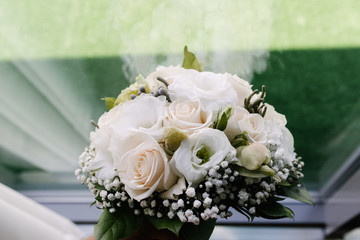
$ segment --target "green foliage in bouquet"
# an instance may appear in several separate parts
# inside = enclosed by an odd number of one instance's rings
[[[109,97],[104,98],[108,112],[101,117],[98,123],[92,122],[96,129],[91,135],[92,142],[80,157],[80,168],[74,173],[82,183],[87,185],[94,195],[96,205],[104,210],[94,230],[96,240],[116,240],[130,236],[137,232],[146,224],[160,231],[167,230],[176,238],[188,240],[209,239],[214,228],[217,217],[226,218],[232,215],[230,207],[242,214],[250,221],[257,217],[271,219],[290,218],[294,219],[294,212],[280,203],[284,198],[291,198],[309,204],[314,204],[311,197],[301,182],[303,162],[294,152],[292,135],[286,127],[286,119],[269,104],[264,103],[266,94],[264,85],[261,91],[253,90],[247,82],[234,75],[203,72],[197,59],[185,46],[183,66],[160,67],[146,78],[139,75],[134,83],[122,91],[117,98]]]
[[[191,52],[188,51],[187,46],[185,46],[184,51],[184,58],[182,66],[185,69],[193,69],[198,71],[201,72],[201,68],[200,64],[197,59],[195,55]]]

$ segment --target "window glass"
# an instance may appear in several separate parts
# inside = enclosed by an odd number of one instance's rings
[[[259,89],[264,84],[267,88],[267,102],[275,106],[277,111],[286,115],[289,128],[294,135],[296,151],[305,161],[304,173],[306,185],[313,190],[317,190],[326,183],[360,145],[360,67],[360,2],[356,0],[290,1],[280,0],[248,1],[188,1],[118,1],[22,0],[14,1],[6,0],[0,2],[0,177],[0,181],[19,189],[34,188],[81,188],[73,173],[77,166],[78,156],[89,142],[89,133],[93,128],[89,119],[97,120],[106,109],[101,97],[116,96],[139,74],[147,75],[159,65],[176,65],[182,63],[182,51],[186,44],[197,56],[206,71],[236,73]]]

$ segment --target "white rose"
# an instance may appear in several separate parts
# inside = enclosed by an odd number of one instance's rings
[[[252,90],[252,85],[250,85],[247,81],[240,78],[236,75],[232,75],[228,73],[225,73],[225,75],[227,79],[232,85],[237,95],[237,101],[236,105],[239,106],[244,106],[244,99],[250,96],[253,91]]]
[[[156,98],[152,96],[149,95],[139,96],[134,99],[135,100],[128,101],[113,108],[107,115],[109,115],[113,109],[120,108],[120,112],[113,116],[117,119],[110,121],[115,135],[126,136],[132,132],[137,131],[143,132],[152,136],[157,140],[159,140],[162,138],[164,129],[163,122],[167,109],[168,104],[164,98]],[[103,126],[99,125],[100,129]]]
[[[292,161],[294,161],[296,157],[296,155],[294,151],[294,140],[292,135],[290,131],[284,126],[282,122],[281,122],[275,118],[271,118],[273,119],[268,120],[265,122],[267,134],[267,141],[271,140],[278,144],[279,144],[279,148],[283,149],[284,157],[285,164],[292,165]]]
[[[278,113],[272,105],[265,103],[265,105],[267,108],[266,113],[264,117],[265,120],[277,119],[277,121],[279,121],[285,126],[287,123],[286,117],[282,114]]]
[[[113,133],[112,126],[121,115],[121,107],[115,107],[108,112],[106,112],[99,118],[98,123],[99,128],[97,128],[90,135],[91,144],[90,142],[90,148],[95,148],[95,158],[89,162],[89,168],[95,172],[96,177],[102,180],[111,179],[117,175],[113,165],[114,162],[110,152],[108,150],[111,138]]]
[[[91,147],[95,148],[96,154],[95,158],[90,164],[90,169],[95,170],[95,173],[98,178],[103,180],[108,179],[112,179],[117,174],[114,170],[114,160],[112,156],[112,152],[109,149],[110,142],[112,138],[124,137],[135,132],[143,132],[152,136],[157,140],[160,140],[163,136],[164,127],[163,122],[167,107],[167,102],[164,100],[150,96],[140,96],[133,100],[122,103],[116,106],[101,116],[98,121],[99,128],[91,135]]]
[[[131,198],[133,198],[138,201],[148,197],[155,191],[162,192],[171,188],[176,183],[178,178],[171,170],[166,154],[157,141],[149,135],[139,132],[138,132],[124,138],[116,137],[111,139],[111,141],[109,149],[114,159],[114,165],[118,172],[121,180],[125,185],[125,189]]]
[[[111,128],[107,127],[103,127],[100,129],[96,129],[91,135],[92,141],[90,147],[95,149],[96,154],[94,159],[88,163],[91,170],[95,170],[96,177],[103,180],[108,179],[112,179],[116,176],[116,172],[113,165],[113,159],[110,152],[108,150],[112,133]]]
[[[201,102],[205,110],[209,111],[213,111],[217,112],[219,109],[224,108],[229,105],[235,105],[237,101],[237,95],[234,89],[224,74],[217,74],[210,72],[199,72],[195,70],[189,69],[179,75],[174,77],[173,83],[168,86],[170,98],[173,100],[180,99],[200,99]]]
[[[161,82],[156,79],[160,77],[167,81],[170,85],[172,83],[177,76],[186,71],[187,70],[183,68],[178,65],[176,66],[168,66],[170,67],[158,66],[156,69],[156,71],[148,75],[145,81],[147,85],[151,90],[152,91],[156,90],[159,86],[164,86]]]
[[[235,107],[231,116],[229,119],[227,127],[224,132],[228,137],[231,141],[237,135],[241,134],[245,131],[247,132],[248,136],[250,136],[253,141],[264,143],[266,140],[266,135],[267,133],[265,127],[265,119],[258,114],[251,114],[245,109],[241,107]]]
[[[171,103],[169,107],[169,110],[166,116],[166,125],[173,126],[180,129],[185,130],[189,134],[190,134],[199,129],[209,127],[213,123],[212,118],[213,115],[212,112],[206,111],[202,108],[201,102],[197,99],[195,100],[186,100],[184,101],[176,100]]]
[[[202,181],[210,168],[218,164],[225,159],[232,161],[236,159],[236,150],[232,147],[225,134],[221,131],[209,128],[204,128],[194,133],[187,138],[183,140],[180,146],[174,154],[170,162],[171,167],[175,173],[182,177],[182,176],[191,184],[196,184]]]
[[[265,128],[267,132],[267,140],[272,140],[279,144],[279,151],[283,153],[283,159],[287,165],[292,165],[292,161],[294,161],[296,157],[294,150],[294,140],[292,135],[290,131],[285,126],[287,122],[286,118],[284,115],[277,112],[272,105],[268,104],[264,104],[268,107],[264,118],[265,120]]]

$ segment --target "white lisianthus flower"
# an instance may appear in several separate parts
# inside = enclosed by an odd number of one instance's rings
[[[195,70],[189,69],[179,75],[174,77],[173,81],[168,88],[170,97],[173,101],[177,99],[199,99],[203,106],[205,110],[215,112],[222,108],[224,108],[229,105],[235,105],[237,101],[237,95],[233,87],[224,74],[217,74],[210,72],[199,72]]]
[[[249,84],[249,82],[240,78],[236,75],[232,75],[228,73],[223,74],[225,75],[227,79],[231,84],[236,92],[237,96],[237,101],[236,105],[239,106],[244,107],[244,99],[248,97],[252,94],[252,85]]]
[[[183,140],[180,146],[174,154],[170,162],[171,167],[175,173],[182,177],[182,176],[192,185],[201,182],[205,177],[210,168],[219,164],[225,159],[229,161],[236,161],[236,150],[232,147],[225,134],[221,131],[209,128],[205,128],[195,132],[187,138]]]
[[[125,189],[131,198],[140,201],[150,196],[155,191],[162,192],[171,188],[177,181],[178,177],[171,170],[166,154],[157,141],[152,137],[139,131],[124,138],[118,136],[112,138],[109,149],[112,154],[114,161],[114,166],[118,172],[120,178],[125,187]]]
[[[233,140],[235,136],[241,134],[246,131],[248,136],[250,136],[253,141],[264,143],[266,140],[266,136],[267,132],[265,129],[265,122],[264,118],[260,115],[255,113],[251,114],[244,108],[238,106],[235,107],[231,116],[229,119],[227,126],[224,132],[230,140]]]
[[[213,123],[212,118],[213,114],[209,111],[205,111],[202,107],[200,100],[197,99],[193,100],[186,100],[182,101],[178,99],[170,104],[168,112],[166,116],[166,121],[165,125],[172,126],[184,130],[189,134],[190,134],[199,129],[209,127]]]

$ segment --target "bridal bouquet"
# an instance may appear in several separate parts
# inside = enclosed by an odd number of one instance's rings
[[[286,127],[286,117],[275,111],[273,106],[263,102],[266,95],[264,86],[261,91],[253,90],[248,82],[235,75],[201,72],[200,65],[193,54],[185,48],[183,65],[166,67],[161,66],[145,78],[140,74],[135,82],[121,92],[117,98],[105,98],[108,109],[100,118],[97,123],[91,122],[97,127],[90,135],[91,145],[86,147],[79,160],[80,167],[75,173],[79,181],[88,186],[95,198],[94,202],[103,212],[95,229],[95,238],[116,240],[132,235],[146,223],[151,225],[156,229],[167,229],[182,239],[208,239],[212,233],[217,217],[226,218],[231,216],[234,209],[252,221],[257,216],[270,219],[293,218],[293,212],[278,202],[287,197],[312,204],[312,200],[300,180],[303,176],[301,171],[304,164],[294,151],[294,143],[292,135]]]

